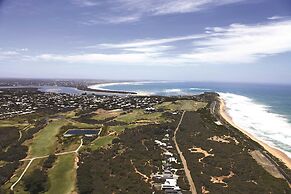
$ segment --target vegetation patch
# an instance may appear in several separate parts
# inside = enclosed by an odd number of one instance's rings
[[[67,154],[69,155],[58,156],[54,166],[48,171],[49,183],[49,188],[47,192],[49,194],[58,194],[56,193],[65,194],[69,194],[73,192],[75,188],[75,167],[74,169],[75,161],[75,155],[73,154]]]
[[[121,113],[121,111],[107,111],[102,109],[98,109],[92,116],[91,119],[98,120],[104,120],[109,118],[113,118],[120,115]]]
[[[35,137],[34,137],[29,150],[29,154],[31,157],[36,156],[41,156],[48,155],[54,152],[56,146],[57,136],[62,126],[68,124],[68,121],[63,119],[58,119],[60,120],[55,120],[51,121],[48,125],[35,135]]]
[[[150,113],[152,114],[146,113],[142,110],[135,110],[131,112],[120,116],[115,119],[117,121],[118,121],[130,124],[131,123],[143,123],[141,122],[148,123],[161,123],[166,121],[164,117],[162,117],[162,113],[158,112]]]
[[[175,100],[177,101],[169,102],[163,102],[162,104],[156,105],[156,108],[161,108],[166,110],[177,111],[196,111],[200,109],[205,107],[208,104],[204,102],[200,102],[192,100]]]
[[[94,150],[98,149],[102,147],[104,148],[105,147],[111,144],[113,139],[117,137],[114,136],[109,135],[105,136],[99,137],[92,142],[90,146],[91,149]]]
[[[230,130],[224,126],[214,124],[215,119],[210,113],[209,109],[204,108],[195,112],[186,112],[177,135],[177,141],[184,156],[188,162],[188,167],[191,172],[191,175],[195,183],[196,188],[202,188],[212,193],[225,193],[238,194],[242,193],[246,194],[259,193],[286,194],[291,190],[285,180],[275,178],[259,165],[256,162],[250,155],[248,151],[253,149],[248,142],[249,141],[243,136]],[[209,141],[215,137],[233,137],[240,143],[236,143],[232,138],[228,138],[229,141],[233,141],[233,143],[219,143],[216,141]],[[207,153],[210,154],[214,154],[210,157],[205,157]],[[188,150],[195,145],[195,149]],[[191,153],[192,150],[196,153]],[[205,159],[201,160],[202,156]],[[202,189],[198,192],[201,193]]]

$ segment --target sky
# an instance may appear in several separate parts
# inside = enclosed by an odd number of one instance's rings
[[[169,80],[202,81],[236,82],[280,83],[291,84],[291,0],[285,0],[48,0],[0,0],[0,78],[58,78],[69,79],[73,78],[121,80]]]

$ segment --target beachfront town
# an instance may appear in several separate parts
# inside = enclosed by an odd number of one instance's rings
[[[98,95],[93,94],[73,95],[62,93],[44,93],[32,88],[19,88],[17,89],[2,89],[0,97],[0,119],[8,118],[13,116],[29,114],[37,112],[45,112],[49,113],[56,112],[63,112],[71,110],[78,108],[82,110],[102,108],[106,110],[117,109],[129,110],[133,109],[140,108],[144,109],[149,112],[154,110],[153,107],[156,104],[160,103],[165,99],[162,97],[152,97],[130,96]]]
[[[3,185],[0,189],[7,191],[34,190],[29,181],[34,180],[36,185],[48,184],[52,173],[62,159],[72,157],[72,163],[65,161],[65,165],[72,164],[70,169],[74,169],[74,165],[78,165],[74,172],[77,176],[70,180],[75,182],[71,189],[77,189],[82,193],[93,193],[98,190],[107,191],[102,193],[112,193],[118,188],[120,194],[129,189],[133,191],[141,189],[154,194],[187,194],[195,190],[195,185],[204,194],[217,190],[222,191],[241,188],[238,182],[231,182],[233,176],[237,176],[242,171],[239,178],[244,180],[252,176],[253,170],[260,176],[254,177],[253,182],[257,183],[263,178],[270,181],[273,175],[257,165],[254,153],[264,153],[264,160],[270,163],[277,174],[282,174],[280,180],[272,179],[272,184],[278,184],[282,191],[287,191],[288,171],[281,163],[237,131],[224,123],[217,115],[218,103],[216,93],[206,93],[195,96],[142,96],[121,94],[117,95],[108,95],[85,92],[80,94],[60,93],[55,91],[43,92],[36,88],[28,87],[0,88],[0,118],[3,122],[2,133],[3,139],[0,162],[0,179]],[[36,167],[30,166],[34,160],[46,159],[54,164],[47,169],[40,164]],[[47,135],[51,140],[51,148],[55,147],[54,153],[47,149],[40,150],[39,147],[46,147]],[[238,154],[232,156],[232,163],[224,156],[231,154],[234,149]],[[264,183],[259,188],[272,191],[272,187]],[[239,168],[246,163],[252,171],[249,171]],[[38,180],[39,176],[45,177],[44,181]],[[194,183],[191,176],[198,176]],[[29,171],[41,173],[32,175]],[[127,176],[126,180],[122,180],[123,176]],[[46,187],[39,189],[45,191]],[[13,178],[16,172],[17,178]],[[248,185],[249,189],[254,185]],[[227,171],[226,167],[232,171]]]

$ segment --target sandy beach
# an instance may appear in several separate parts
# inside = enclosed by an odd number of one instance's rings
[[[264,142],[263,142],[259,140],[251,134],[246,131],[235,124],[232,119],[228,114],[225,109],[225,105],[224,100],[220,98],[220,105],[219,110],[221,115],[224,119],[225,120],[234,127],[236,128],[249,137],[254,141],[255,141],[265,148],[264,149],[280,160],[290,169],[291,169],[291,159],[283,152],[275,148],[270,146]]]

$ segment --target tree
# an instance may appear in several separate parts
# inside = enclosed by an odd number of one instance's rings
[[[25,190],[30,192],[32,194],[37,194],[41,192],[43,192],[47,190],[47,181],[48,179],[46,173],[38,169],[36,169],[29,175],[24,178],[24,182]]]

